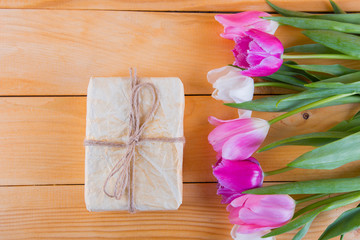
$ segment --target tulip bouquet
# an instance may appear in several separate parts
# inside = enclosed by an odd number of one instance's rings
[[[295,168],[312,169],[335,169],[347,163],[360,160],[360,111],[349,120],[342,122],[325,132],[316,132],[287,138],[270,144],[259,149],[267,135],[271,125],[285,118],[305,110],[349,103],[360,103],[360,70],[352,69],[339,65],[300,65],[288,59],[337,59],[360,60],[360,32],[360,14],[347,14],[331,0],[334,10],[334,14],[317,15],[283,9],[267,1],[282,17],[275,17],[263,12],[253,11],[234,14],[222,14],[214,17],[225,27],[221,36],[234,41],[235,46],[233,52],[235,59],[233,63],[218,69],[211,70],[208,74],[208,80],[215,89],[212,95],[215,99],[224,101],[225,105],[239,109],[239,118],[230,120],[222,120],[209,116],[209,122],[216,127],[208,136],[209,142],[217,153],[217,161],[213,168],[213,174],[218,180],[218,194],[222,196],[222,203],[228,204],[227,209],[230,213],[229,219],[234,225],[231,235],[235,239],[273,239],[276,235],[301,228],[293,239],[303,239],[314,219],[323,211],[327,211],[360,201],[360,178],[352,178],[317,180],[298,182],[262,187],[264,177],[289,171]],[[314,149],[300,156],[282,168],[264,174],[259,163],[252,155],[256,151],[261,152],[287,145],[312,145]],[[360,208],[354,208],[345,212],[328,227],[319,239],[330,239],[360,227]],[[281,41],[273,35],[280,24],[304,29],[303,34],[313,40],[313,44],[300,45],[284,49]],[[291,93],[252,100],[255,87],[269,86],[288,89]],[[252,111],[286,112],[270,121],[251,117]],[[295,205],[318,199],[319,200],[295,212]],[[295,200],[289,194],[309,194],[306,198]],[[259,77],[263,81],[255,83],[252,77]],[[340,194],[333,196],[329,194]]]

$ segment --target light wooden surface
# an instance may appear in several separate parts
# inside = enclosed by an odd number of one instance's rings
[[[0,77],[0,239],[230,239],[229,232],[231,228],[225,208],[216,194],[216,184],[211,172],[211,166],[215,161],[215,154],[207,141],[207,135],[213,127],[206,121],[210,115],[225,119],[236,118],[236,110],[224,106],[210,97],[213,88],[206,82],[206,73],[211,69],[223,66],[234,61],[231,54],[232,42],[218,37],[223,28],[214,19],[214,12],[252,10],[270,10],[262,0],[153,1],[149,0],[121,1],[110,0],[102,1],[8,0],[0,1]],[[90,76],[128,76],[128,66],[137,66],[140,76],[178,76],[184,81],[186,96],[185,125],[186,145],[184,155],[184,201],[179,211],[138,213],[133,215],[124,212],[90,213],[86,211],[83,198],[84,168],[84,150],[82,143],[85,135],[86,89]],[[300,113],[273,126],[265,143],[289,136],[315,131],[323,131],[342,120],[350,117],[360,106],[355,104],[308,111],[310,118],[305,120]],[[266,178],[267,184],[298,180],[357,176],[360,169],[360,163],[351,163],[333,171],[297,170],[280,175]],[[264,170],[268,171],[282,166],[310,148],[302,147],[282,147],[255,156],[261,163]],[[331,11],[327,0],[304,0],[301,4],[294,0],[274,0],[273,2],[289,8],[318,12]],[[344,209],[323,213],[313,224],[305,240],[315,240],[321,233]],[[299,30],[281,26],[276,33],[286,47],[309,42]],[[360,11],[360,5],[357,0],[338,0],[339,5],[348,11]],[[273,94],[280,93],[279,89],[261,88],[256,94]],[[270,119],[277,115],[272,113],[253,113],[257,117]],[[349,67],[360,68],[354,61],[337,61]],[[358,232],[345,236],[347,240],[360,239]],[[291,239],[293,233],[278,236],[278,240]],[[329,65],[335,61],[323,61]],[[313,64],[319,61],[306,61]]]
[[[199,1],[187,0],[173,0],[169,1],[153,0],[100,0],[34,0],[30,1],[24,0],[0,0],[0,8],[16,8],[39,9],[56,9],[107,10],[127,10],[150,11],[213,11],[217,12],[222,11],[232,12],[237,11],[247,11],[251,10],[266,11],[273,11],[273,9],[266,5],[263,0],[203,0]],[[297,0],[272,0],[273,3],[283,7],[296,10],[317,12],[324,11],[331,11],[331,6],[327,0],[302,0],[300,5]],[[356,0],[335,0],[345,11],[360,11],[360,6]]]
[[[234,42],[219,37],[223,27],[214,20],[214,14],[208,13],[164,13],[142,12],[57,10],[0,10],[0,44],[1,50],[0,67],[1,71],[0,78],[1,86],[0,95],[85,95],[89,77],[94,76],[100,76],[107,77],[128,75],[129,66],[137,67],[140,75],[157,77],[172,76],[177,76],[184,82],[186,94],[208,94],[212,92],[212,86],[206,81],[206,75],[209,70],[227,65],[233,62],[232,50]],[[287,27],[282,27],[275,33],[283,42],[285,47],[310,42],[298,29]],[[354,61],[345,60],[339,61],[332,60],[327,63],[338,62],[350,67],[356,67]],[[276,93],[262,88],[259,93]],[[307,61],[315,64],[318,60]]]
[[[132,215],[126,212],[95,212],[89,213],[85,208],[83,197],[83,186],[78,185],[66,186],[47,186],[0,188],[0,194],[9,196],[0,200],[0,216],[1,220],[0,233],[7,239],[108,239],[204,239],[218,240],[228,239],[231,226],[228,222],[226,209],[224,205],[219,204],[220,199],[216,194],[216,183],[201,183],[199,184],[184,184],[184,195],[183,204],[179,211],[155,212],[140,212]],[[329,218],[334,219],[349,207],[321,214],[308,232],[307,239],[317,239],[320,235],[321,231],[325,228]],[[288,240],[292,238],[294,231],[277,237],[277,240]],[[356,240],[359,235],[352,233],[343,239],[347,240]]]
[[[83,142],[85,134],[86,97],[2,97],[0,101],[0,112],[7,113],[0,116],[0,150],[2,154],[0,160],[1,171],[0,184],[7,185],[48,184],[84,184],[84,153]],[[207,134],[214,128],[207,121],[207,117],[211,115],[226,119],[236,118],[237,111],[224,105],[208,96],[186,96],[185,125],[185,136],[187,140],[184,151],[184,182],[210,182],[215,180],[211,172],[211,165],[215,163],[215,153],[207,140]],[[360,105],[353,104],[306,111],[311,115],[306,121],[300,113],[277,124],[273,125],[264,144],[287,137],[314,131],[324,131],[344,119],[348,119],[360,109]],[[290,181],[335,177],[357,176],[360,169],[360,162],[353,162],[333,171],[324,170],[320,171],[298,169],[287,173],[266,178],[270,181]],[[307,147],[293,146],[295,147],[283,147],[259,154],[255,154],[265,171],[285,166],[285,164],[311,148]],[[255,112],[253,116],[269,120],[280,114]],[[287,131],[282,131],[285,127]]]

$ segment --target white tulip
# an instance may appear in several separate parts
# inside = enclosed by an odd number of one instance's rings
[[[276,237],[260,238],[264,235],[270,232],[269,230],[261,231],[249,234],[242,234],[237,232],[239,225],[234,225],[231,231],[231,237],[235,240],[276,240]]]
[[[215,89],[213,93],[212,92],[212,97],[215,99],[224,101],[226,103],[240,103],[252,100],[254,92],[254,80],[250,77],[241,75],[242,70],[231,66],[225,66],[225,67],[214,69],[208,72],[207,77],[208,81],[212,84]],[[247,110],[243,110],[239,109],[239,118],[247,118],[251,117],[251,111]]]

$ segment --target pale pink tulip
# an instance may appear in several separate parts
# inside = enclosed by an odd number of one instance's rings
[[[284,51],[284,49],[279,39],[272,35],[253,29],[248,31],[247,31],[245,36],[241,37],[235,38],[235,47],[233,51],[235,57],[235,61],[233,64],[237,66],[246,70],[242,71],[243,75],[254,77],[262,76],[266,76],[270,75],[274,73],[281,67],[283,60],[281,57]]]
[[[261,237],[270,232],[269,230],[265,231],[259,231],[252,233],[247,234],[243,234],[238,232],[239,226],[240,225],[234,225],[231,231],[231,235],[234,240],[275,240],[275,237],[273,237],[263,238]]]
[[[214,117],[209,117],[209,122],[217,127],[208,135],[208,141],[213,147],[215,151],[225,159],[230,160],[245,160],[249,158],[259,147],[265,139],[268,132],[270,126],[267,121],[259,118],[250,118],[227,120],[221,120]]]
[[[229,217],[230,222],[240,226],[236,229],[238,233],[247,234],[277,228],[284,225],[290,221],[294,213],[295,206],[295,202],[289,195],[259,195],[245,194],[235,199],[227,206],[227,210],[230,212]]]
[[[228,39],[233,39],[238,36],[244,36],[244,32],[251,29],[256,29],[270,34],[274,34],[279,25],[277,22],[269,20],[264,19],[260,18],[263,17],[272,16],[266,12],[254,11],[247,11],[242,13],[230,14],[225,14],[215,15],[215,19],[224,26],[224,33],[221,34],[222,37]]]
[[[245,76],[241,74],[242,70],[234,67],[229,66],[225,66],[217,69],[214,69],[208,72],[207,77],[208,81],[212,84],[215,89],[211,96],[215,99],[221,100],[227,103],[240,103],[252,100],[254,92],[254,80],[250,77]],[[239,109],[239,117],[243,118],[247,118],[251,117],[251,111],[247,110]]]

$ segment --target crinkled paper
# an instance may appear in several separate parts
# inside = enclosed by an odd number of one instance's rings
[[[141,141],[137,143],[134,170],[134,200],[136,209],[141,211],[152,210],[177,210],[182,201],[182,170],[183,148],[184,143],[180,142],[171,143],[167,142],[159,142]],[[100,78],[90,78],[88,90],[86,128],[86,139],[93,140],[103,140],[111,142],[128,142],[131,82],[129,77]],[[103,191],[103,185],[114,164],[121,159],[125,152],[125,148],[102,146],[85,146],[85,199],[87,210],[93,211],[128,210],[128,189],[120,200],[108,197]],[[146,138],[169,137],[183,137],[184,96],[183,83],[177,78],[140,78],[140,82],[151,82],[158,88],[160,104],[155,116],[147,126],[142,137]],[[142,113],[150,109],[151,96],[147,89],[142,89],[140,108]],[[109,187],[113,187],[115,178],[109,182]]]

